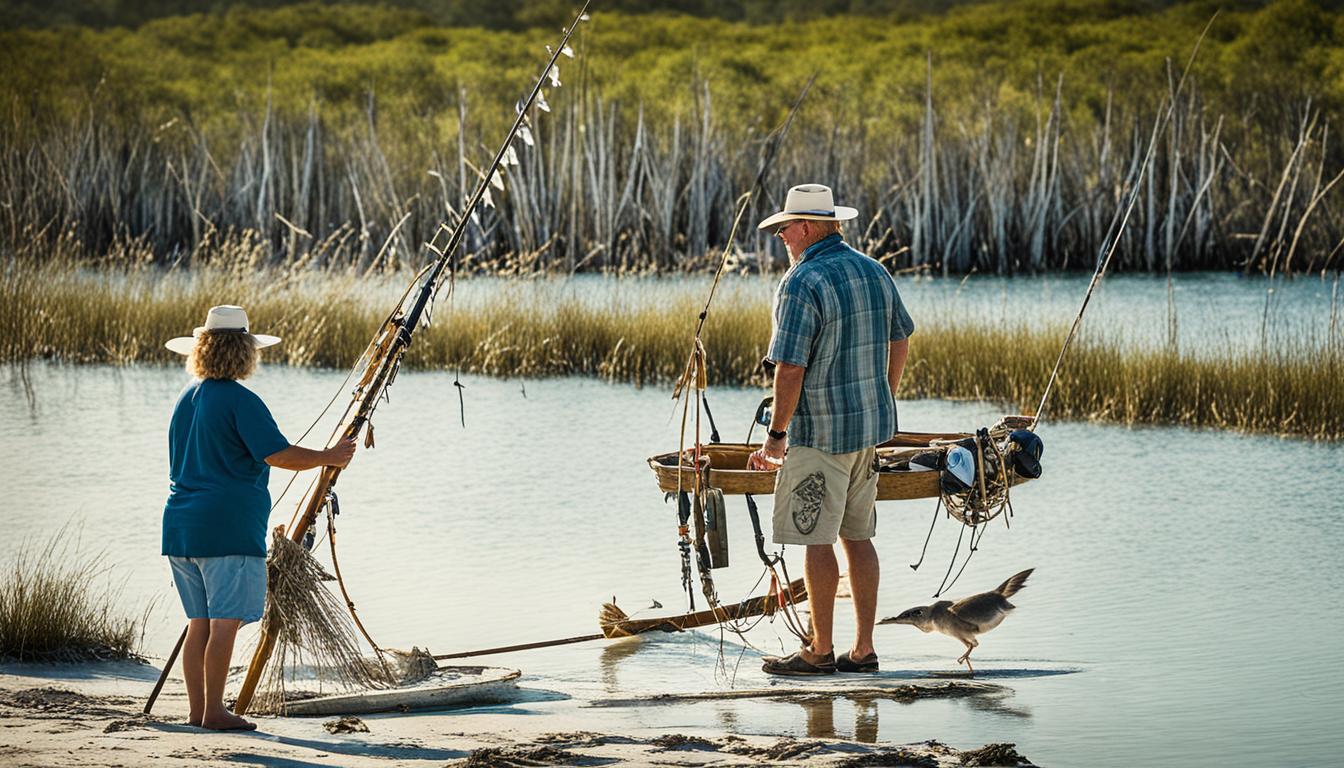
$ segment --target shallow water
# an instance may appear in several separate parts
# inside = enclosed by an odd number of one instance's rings
[[[1335,761],[1344,744],[1337,728],[1344,656],[1341,634],[1344,447],[1180,429],[1132,429],[1084,424],[1046,424],[1045,478],[1015,490],[1013,528],[993,527],[950,596],[989,589],[1023,567],[1037,568],[1009,620],[984,638],[974,658],[983,679],[1006,687],[1002,697],[912,703],[838,701],[807,705],[741,700],[590,709],[595,729],[609,732],[710,730],[905,742],[933,738],[961,747],[1008,740],[1040,764],[1317,765]],[[359,454],[341,482],[340,558],[361,616],[380,644],[427,647],[439,653],[592,633],[599,604],[613,596],[631,614],[658,600],[671,612],[683,611],[673,505],[665,505],[643,458],[677,446],[669,392],[572,379],[533,381],[465,379],[465,430],[451,374],[403,373],[376,417],[378,448]],[[11,561],[21,542],[67,525],[86,553],[104,548],[131,607],[157,600],[147,639],[148,652],[165,656],[183,623],[168,570],[159,553],[160,514],[167,485],[165,424],[185,376],[175,369],[32,366],[30,396],[13,368],[0,381],[8,501],[0,567]],[[716,672],[717,632],[605,641],[483,659],[524,669],[528,688],[565,692],[516,709],[539,714],[588,706],[589,701],[768,686],[754,651],[727,645],[728,674]],[[924,567],[913,572],[934,508],[920,501],[881,504],[878,544],[884,567],[879,616],[927,601],[943,577],[959,533],[950,520],[937,524]],[[251,380],[292,440],[342,381],[336,373],[270,367]],[[901,678],[955,670],[959,643],[902,626],[877,628],[885,677]],[[744,597],[760,575],[743,503],[729,497],[733,568],[715,572],[724,599]],[[905,429],[950,430],[991,423],[999,414],[984,405],[917,400],[902,404]],[[710,400],[727,440],[742,440],[760,391],[716,389]],[[769,651],[793,644],[786,632],[765,624],[750,634],[751,643]],[[840,601],[837,642],[850,637],[850,604]],[[292,505],[284,504],[271,522],[287,521]],[[801,552],[792,553],[794,575],[801,574]],[[282,488],[287,475],[275,473],[273,494]]]
[[[1127,274],[1108,276],[1095,291],[1082,326],[1083,334],[1124,343],[1165,346],[1173,338],[1184,352],[1199,354],[1258,347],[1263,341],[1305,343],[1313,347],[1333,335],[1337,343],[1344,339],[1344,290],[1335,277],[1307,276],[1272,280],[1221,273],[1188,273],[1175,276],[1169,288],[1165,277]],[[896,279],[902,297],[919,327],[967,323],[1056,328],[1069,324],[1077,313],[1091,275],[1074,273],[1030,278],[981,275],[948,278],[899,275]],[[553,303],[560,297],[614,307],[637,307],[680,299],[699,307],[709,287],[708,276],[660,278],[612,278],[584,274],[570,280],[519,281],[494,278],[475,278],[459,282],[457,300],[468,307],[498,301],[502,284],[518,301]],[[770,275],[725,276],[715,306],[719,308],[736,300],[766,307],[779,277]]]

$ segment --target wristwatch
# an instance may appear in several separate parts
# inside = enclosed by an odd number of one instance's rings
[[[778,431],[767,429],[767,434],[771,439],[780,440],[787,438],[787,431],[784,430]]]

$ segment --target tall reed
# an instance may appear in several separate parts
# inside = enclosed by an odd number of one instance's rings
[[[89,270],[73,260],[13,261],[0,274],[0,362],[21,363],[34,359],[117,364],[148,362],[180,365],[180,359],[162,347],[163,341],[197,325],[210,305],[227,301],[245,304],[256,325],[285,338],[285,343],[265,353],[272,362],[342,368],[352,364],[410,274],[242,267],[266,251],[255,239],[194,255],[195,268],[171,270],[130,264]],[[635,281],[610,277],[585,280],[479,278],[460,282],[452,300],[437,307],[433,324],[410,349],[407,366],[424,369],[450,369],[496,376],[588,375],[643,385],[667,383],[679,375],[704,294],[701,282],[653,278]],[[1298,336],[1251,346],[1211,345],[1196,352],[1087,334],[1071,351],[1052,396],[1051,418],[1084,418],[1133,424],[1170,423],[1330,439],[1344,439],[1344,335],[1336,324],[1328,337]],[[904,392],[911,397],[984,398],[1027,413],[1034,409],[1059,349],[1065,329],[937,318],[922,322],[914,341]],[[714,385],[765,384],[758,366],[770,333],[770,277],[731,281],[719,294],[705,331]]]
[[[121,239],[142,239],[167,260],[210,239],[251,230],[271,247],[266,264],[337,257],[366,270],[395,223],[408,216],[387,259],[412,266],[441,220],[455,218],[499,121],[512,114],[511,67],[522,66],[515,37],[435,30],[393,38],[401,44],[384,52],[397,77],[357,80],[367,61],[333,54],[343,99],[277,87],[229,102],[173,90],[140,64],[117,63],[123,89],[94,79],[65,91],[46,86],[0,99],[0,248],[16,248],[22,239],[74,236],[94,256]],[[772,168],[770,192],[747,217],[760,218],[791,182],[824,179],[864,213],[855,238],[866,251],[894,265],[946,272],[1018,273],[1090,268],[1139,161],[1158,101],[1169,86],[1158,48],[1142,47],[1152,62],[1120,79],[1076,66],[1044,69],[1029,83],[929,54],[864,71],[875,79],[848,89],[823,84],[810,96]],[[532,145],[519,147],[523,162],[506,173],[506,189],[468,230],[471,268],[488,271],[697,269],[726,241],[734,199],[752,184],[766,131],[800,86],[716,48],[770,43],[769,31],[703,22],[645,19],[654,32],[679,41],[683,26],[701,25],[712,53],[665,61],[642,77],[625,74],[602,45],[630,45],[617,31],[594,32],[570,77],[576,86],[553,93],[555,113],[536,125]],[[1215,98],[1235,50],[1214,39],[1194,82],[1180,95],[1168,139],[1161,143],[1115,267],[1151,271],[1224,267],[1274,273],[1340,267],[1342,153],[1329,134],[1332,113],[1309,96],[1247,82],[1241,98]],[[434,35],[477,48],[471,77],[452,88],[424,74],[443,44]],[[209,41],[206,16],[143,32],[151,42],[196,30]],[[770,240],[752,236],[740,242],[744,263],[770,263]],[[51,53],[34,36],[14,40],[36,60]],[[815,27],[819,35],[852,30],[852,22],[830,21]],[[187,78],[171,83],[212,93],[219,84]],[[834,63],[824,47],[799,53],[803,60]],[[669,77],[677,86],[658,100],[648,92]],[[201,64],[190,52],[166,47],[184,66]],[[1254,37],[1242,22],[1228,22],[1231,34]],[[347,13],[314,6],[303,14]]]

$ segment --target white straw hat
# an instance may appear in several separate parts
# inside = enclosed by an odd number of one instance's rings
[[[221,305],[210,308],[204,326],[194,328],[193,336],[173,338],[166,342],[165,347],[178,354],[187,355],[191,353],[199,336],[204,332],[245,334],[257,349],[280,344],[281,338],[274,336],[250,333],[247,315],[241,307],[230,305]]]
[[[786,221],[799,219],[823,221],[842,221],[857,218],[858,210],[851,207],[834,205],[833,194],[831,188],[818,184],[804,184],[790,188],[787,195],[784,210],[774,214],[764,220],[758,225],[758,229],[764,230]]]

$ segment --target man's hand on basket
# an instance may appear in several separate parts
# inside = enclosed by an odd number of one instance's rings
[[[762,448],[750,454],[748,461],[748,469],[758,471],[773,471],[778,470],[784,459],[787,449],[787,437],[777,439],[768,436]]]

